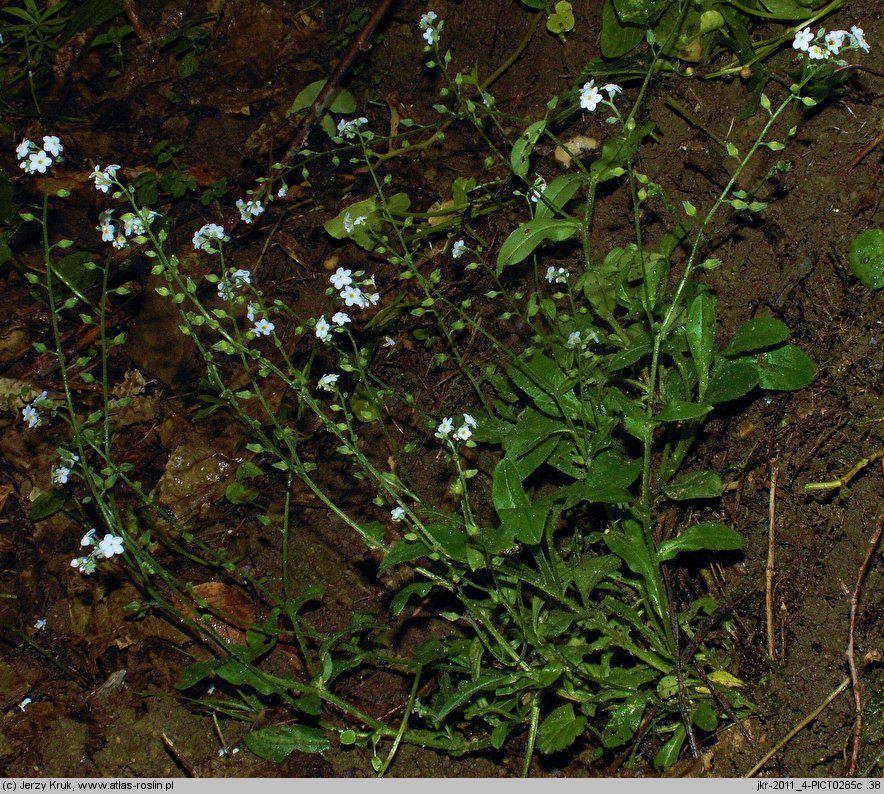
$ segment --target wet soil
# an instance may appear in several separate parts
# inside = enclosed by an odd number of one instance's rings
[[[748,398],[717,414],[697,451],[697,465],[713,467],[730,486],[717,516],[746,537],[745,555],[733,565],[703,571],[705,586],[731,607],[732,672],[744,681],[756,708],[741,730],[726,726],[673,774],[741,776],[845,679],[850,600],[882,506],[882,467],[872,462],[842,490],[808,496],[805,484],[831,479],[884,448],[884,315],[879,297],[860,285],[847,268],[846,253],[855,234],[881,223],[883,146],[866,150],[881,132],[881,75],[855,72],[832,101],[805,119],[763,217],[722,225],[709,252],[723,263],[706,277],[717,297],[722,339],[759,312],[781,317],[819,366],[819,377],[804,392]],[[319,757],[294,753],[278,765],[253,756],[240,741],[254,722],[211,713],[174,690],[183,668],[209,651],[182,626],[154,613],[135,618],[123,608],[140,597],[120,567],[86,579],[70,567],[87,519],[72,508],[35,523],[26,517],[33,499],[46,489],[63,425],[28,430],[14,401],[4,397],[0,444],[0,768],[15,776],[363,776],[372,774],[367,750],[336,748]],[[159,202],[172,220],[171,243],[184,251],[196,227],[219,218],[215,202],[200,203],[199,192],[226,176],[228,206],[256,183],[285,148],[294,124],[285,113],[302,87],[327,75],[367,16],[360,6],[329,1],[297,11],[288,3],[153,2],[138,5],[138,20],[154,19],[149,36],[125,39],[122,63],[80,34],[58,52],[45,79],[42,122],[22,96],[6,121],[3,167],[27,198],[11,149],[23,135],[38,139],[49,128],[65,140],[67,167],[52,178],[77,198],[54,217],[53,231],[104,257],[93,226],[105,203],[86,176],[94,163],[123,162],[127,178],[172,172],[151,153],[161,140],[174,147],[180,176],[197,187],[182,200]],[[236,467],[253,458],[244,435],[216,412],[201,417],[200,360],[179,333],[175,307],[155,294],[148,263],[118,258],[121,280],[136,293],[113,318],[130,340],[110,358],[112,380],[133,402],[117,417],[116,444],[160,502],[205,543],[223,545],[279,593],[279,540],[246,509],[223,499]],[[288,201],[271,207],[255,228],[238,228],[227,261],[250,269],[264,291],[307,316],[322,310],[329,269],[339,265],[376,270],[385,300],[397,297],[391,278],[360,249],[334,244],[321,228],[342,203],[369,194],[365,176],[318,165]],[[744,149],[760,125],[745,81],[661,81],[647,112],[658,127],[638,165],[675,200],[707,205],[725,182],[724,154],[707,131]],[[354,612],[388,611],[392,580],[377,579],[372,555],[304,487],[294,488],[291,579],[298,589],[323,586],[326,600],[310,616],[326,632],[347,626]],[[423,65],[423,43],[415,23],[426,7],[402,1],[385,21],[372,49],[361,57],[346,84],[379,130],[394,108],[421,123],[434,122],[435,78]],[[525,51],[492,87],[499,107],[525,121],[542,116],[547,98],[576,84],[587,60],[598,55],[599,2],[575,2],[577,30],[562,41],[538,29]],[[47,310],[23,276],[42,267],[38,240],[26,226],[14,239],[15,261],[0,271],[0,382],[60,394],[58,375],[30,346],[49,342]],[[491,0],[481,3],[436,2],[458,68],[487,74],[508,58],[533,21],[523,7]],[[860,769],[880,776],[884,729],[884,673],[881,668],[884,570],[879,549],[866,576],[855,627],[856,655],[866,710]],[[764,767],[764,775],[835,776],[843,774],[853,735],[854,705],[848,688]],[[454,125],[443,144],[386,164],[394,184],[423,208],[447,196],[452,178],[481,173],[483,153],[469,127]],[[389,773],[396,776],[510,776],[520,774],[522,736],[495,755],[453,759],[405,746]],[[380,374],[406,373],[416,398],[440,412],[460,397],[454,370],[431,371],[427,354],[402,331]],[[532,774],[553,776],[652,775],[648,757],[640,750],[633,768],[613,756],[597,761],[578,744],[570,756],[535,760]],[[409,683],[393,675],[371,672],[347,681],[348,694],[376,715],[404,703]],[[861,23],[873,48],[867,65],[880,71],[884,23],[875,0],[856,0],[826,22],[832,28]],[[615,195],[600,205],[595,244],[604,250],[631,238],[627,197]],[[766,655],[765,574],[771,492],[776,510],[775,657]],[[447,484],[428,447],[413,458],[414,476],[444,497]],[[218,587],[211,573],[181,560],[169,560],[177,576],[204,587]],[[361,500],[344,473],[328,466],[343,505]],[[260,612],[260,599],[214,588],[203,592]],[[269,479],[269,515],[281,514],[285,478]],[[181,43],[189,30],[199,68],[188,76]],[[97,406],[97,388],[81,383],[76,396]],[[476,288],[460,273],[448,272],[456,292]],[[595,119],[577,132],[604,137],[604,123]],[[648,240],[661,233],[659,219],[647,217]],[[499,245],[509,228],[481,229]],[[197,278],[205,264],[196,256],[185,263]],[[261,725],[285,720],[285,714],[261,713]],[[425,627],[403,633],[403,643],[416,642]],[[758,180],[773,161],[765,160],[746,183]],[[277,407],[285,400],[281,391],[266,396]],[[788,52],[772,68],[783,76]],[[480,347],[466,353],[481,364]],[[549,160],[540,173],[556,174]]]

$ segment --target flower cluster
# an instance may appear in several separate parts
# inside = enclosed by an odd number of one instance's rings
[[[538,203],[540,198],[547,188],[547,181],[541,176],[537,176],[529,193],[530,200],[534,203]]]
[[[245,201],[240,199],[236,201],[236,206],[240,213],[242,221],[247,224],[251,223],[253,218],[257,218],[265,211],[260,201],[252,199]]]
[[[58,159],[63,149],[60,140],[57,136],[45,135],[43,139],[43,147],[41,148],[33,142],[25,138],[16,148],[17,158],[21,161],[20,166],[26,173],[45,173],[52,164],[54,158]]]
[[[865,38],[863,29],[853,25],[849,31],[843,30],[827,31],[820,29],[815,36],[808,27],[796,33],[792,46],[797,51],[807,53],[810,60],[824,60],[830,57],[839,55],[841,49],[859,49],[869,53],[869,46]]]
[[[68,482],[72,468],[77,461],[79,461],[79,456],[65,449],[59,449],[58,451],[61,462],[59,466],[53,468],[51,474],[51,481],[53,485],[63,485]]]
[[[611,104],[614,95],[621,92],[622,88],[615,84],[609,84],[599,87],[596,86],[594,80],[591,80],[582,86],[580,93],[580,107],[589,112],[594,112],[599,104],[605,100],[601,92],[604,91],[608,96],[607,104]]]
[[[359,117],[348,120],[343,119],[338,123],[337,128],[338,136],[347,139],[354,139],[358,133],[360,127],[368,123],[367,117]]]
[[[452,247],[451,252],[453,258],[457,259],[461,257],[467,250],[467,248],[464,240],[460,239],[455,242]]]
[[[102,241],[112,243],[114,248],[118,250],[126,248],[128,244],[128,238],[133,235],[137,237],[144,234],[146,227],[160,214],[143,208],[139,214],[128,212],[123,214],[120,219],[122,223],[122,231],[118,231],[113,218],[114,209],[108,209],[99,214],[99,224],[96,228],[101,233]]]
[[[353,271],[339,266],[336,271],[330,277],[330,281],[334,289],[339,291],[339,296],[344,302],[346,307],[357,306],[360,310],[372,305],[377,305],[380,295],[376,290],[375,276],[363,279],[357,285],[353,280]],[[316,323],[315,334],[322,341],[327,341],[332,328],[323,315]],[[352,320],[350,315],[343,311],[337,311],[330,319],[337,329],[341,329]],[[361,271],[354,275],[362,275]]]
[[[567,283],[567,280],[570,274],[565,268],[559,267],[549,266],[546,272],[546,280],[550,283]]]
[[[437,22],[438,17],[435,12],[430,11],[422,15],[418,25],[419,29],[423,31],[423,37],[428,46],[432,46],[438,43],[441,31],[444,25],[444,21]]]
[[[114,183],[116,178],[116,173],[120,170],[120,165],[109,165],[102,171],[101,166],[97,164],[89,176],[94,180],[96,189],[101,192],[108,193],[109,189]]]
[[[27,422],[29,428],[38,427],[41,423],[41,419],[38,412],[38,407],[43,403],[48,401],[48,391],[44,391],[36,397],[22,409],[22,416],[24,421]]]
[[[194,247],[198,250],[202,249],[208,253],[215,253],[218,249],[214,246],[214,241],[219,241],[223,242],[229,240],[223,227],[217,224],[209,223],[201,227],[194,235],[192,240]]]
[[[469,413],[463,413],[463,424],[455,431],[452,417],[444,417],[438,426],[435,436],[440,439],[445,439],[451,437],[459,441],[466,441],[472,436],[472,432],[471,428],[477,428],[477,421]]]
[[[109,559],[116,555],[124,553],[124,539],[120,536],[109,533],[105,535],[103,539],[99,540],[96,535],[96,529],[92,528],[81,538],[81,546],[93,548],[88,556],[73,558],[70,566],[78,569],[80,573],[89,574],[95,572],[99,559]]]
[[[339,374],[325,374],[318,380],[318,387],[326,391],[333,392],[335,391],[336,384],[339,379]]]
[[[222,277],[218,285],[218,296],[227,302],[233,298],[233,290],[243,288],[247,285],[251,285],[251,276],[250,271],[243,269],[235,269],[228,274]],[[248,319],[254,320],[254,312]]]

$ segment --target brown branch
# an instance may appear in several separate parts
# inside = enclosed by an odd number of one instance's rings
[[[854,698],[855,714],[855,721],[852,752],[847,767],[846,776],[851,777],[855,774],[858,759],[863,720],[861,694],[855,661],[855,629],[861,589],[872,558],[879,543],[884,529],[884,513],[882,513],[869,544],[867,553],[859,570],[855,589],[851,600],[847,656]],[[884,460],[882,460],[882,473],[884,473]]]

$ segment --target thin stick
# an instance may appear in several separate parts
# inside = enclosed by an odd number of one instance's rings
[[[858,761],[859,749],[863,721],[862,716],[862,705],[861,694],[854,656],[855,644],[855,627],[861,589],[870,563],[884,530],[884,513],[882,513],[869,544],[867,553],[859,570],[855,589],[851,600],[847,656],[854,697],[855,713],[855,721],[852,753],[847,767],[846,776],[851,777],[855,774]],[[882,472],[884,472],[884,460],[882,460]]]
[[[765,585],[767,630],[767,650],[769,658],[774,658],[775,652],[775,634],[773,602],[774,598],[773,589],[773,582],[775,574],[775,514],[776,488],[778,476],[778,467],[774,466],[771,477],[769,504],[769,523],[768,556],[766,568]]]
[[[884,448],[865,457],[858,462],[844,475],[831,481],[811,483],[805,484],[805,492],[809,493],[818,491],[839,489],[848,485],[851,480],[855,476],[867,466],[876,460],[884,457]]]
[[[848,675],[839,685],[823,702],[822,704],[806,717],[797,725],[781,740],[748,772],[742,777],[749,778],[755,776],[762,767],[778,752],[789,743],[792,739],[796,735],[808,725],[840,695],[849,687],[851,680]]]

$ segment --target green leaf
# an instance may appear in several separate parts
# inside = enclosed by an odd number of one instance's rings
[[[657,554],[658,562],[662,562],[672,559],[680,553],[705,550],[720,551],[729,551],[738,550],[743,547],[743,537],[736,531],[722,524],[713,522],[705,522],[687,528],[679,537],[660,543]]]
[[[182,672],[179,680],[175,685],[176,689],[183,691],[202,681],[212,673],[221,663],[218,659],[211,659],[206,661],[194,663],[186,667]]]
[[[581,185],[581,176],[576,174],[558,176],[550,182],[544,191],[542,198],[537,204],[535,218],[552,218],[556,212],[562,212],[567,203],[571,200]]]
[[[654,766],[658,769],[668,769],[674,765],[677,761],[686,737],[686,731],[683,725],[678,725],[675,730],[672,736],[658,752],[654,759]]]
[[[548,754],[561,751],[570,746],[584,732],[587,720],[585,716],[575,715],[572,703],[568,703],[555,709],[543,719],[537,734],[537,747],[541,753]]]
[[[286,117],[310,108],[326,84],[327,79],[321,79],[312,83],[299,92],[294,101],[286,113]],[[338,88],[333,91],[327,109],[332,112],[340,114],[347,114],[354,113],[357,107],[355,99],[352,94],[344,89]]]
[[[508,535],[512,533],[521,543],[536,545],[542,537],[546,522],[550,512],[550,505],[529,505],[531,506],[497,509],[503,527]]]
[[[262,694],[269,695],[276,691],[275,686],[260,675],[254,668],[235,659],[230,659],[215,670],[216,675],[234,686],[249,685]],[[260,655],[261,651],[252,648],[251,653],[255,655]]]
[[[858,235],[853,241],[848,256],[849,265],[852,273],[857,277],[864,286],[873,289],[881,289],[884,285],[884,229],[877,228],[868,230]]]
[[[537,247],[548,241],[557,242],[562,242],[575,236],[579,228],[577,221],[573,219],[562,219],[536,218],[521,225],[514,230],[500,248],[498,255],[497,273],[500,274],[505,267],[519,263],[531,255]]]
[[[679,475],[673,482],[663,488],[664,494],[670,499],[677,501],[718,498],[722,495],[723,489],[722,481],[716,472],[709,470],[690,472]]]
[[[426,524],[425,531],[436,544],[437,550],[441,549],[448,558],[462,562],[466,561],[467,534],[459,527],[451,523],[444,522]]]
[[[429,592],[434,585],[432,582],[418,582],[407,586],[401,589],[392,600],[391,607],[395,615],[399,615],[406,605],[411,596],[416,595],[420,598],[424,598]]]
[[[49,517],[59,512],[64,506],[66,499],[66,492],[60,489],[56,489],[39,495],[33,502],[29,511],[28,517],[31,521],[36,522]]]
[[[614,0],[614,4],[618,17],[625,23],[644,26],[648,26],[662,14],[670,4],[670,0]]]
[[[612,0],[605,0],[602,13],[602,17],[600,41],[602,54],[606,59],[617,59],[628,53],[645,39],[645,28],[641,26],[624,24],[618,16]]]
[[[757,317],[746,322],[738,329],[727,348],[721,353],[726,357],[732,358],[750,353],[764,350],[780,344],[789,339],[789,328],[782,321],[769,317]]]
[[[812,359],[801,349],[793,345],[787,345],[767,352],[761,355],[758,364],[759,385],[764,389],[782,391],[795,391],[806,387],[813,381],[817,373],[817,369]]]
[[[411,562],[428,554],[429,550],[426,543],[423,540],[402,538],[396,542],[390,551],[384,558],[380,564],[378,572],[379,574],[396,565],[407,562]]]
[[[752,362],[742,360],[732,361],[722,360],[715,366],[710,377],[709,386],[705,395],[706,402],[715,405],[742,397],[758,385],[759,379],[758,367]]]
[[[575,20],[571,3],[566,0],[560,0],[555,4],[554,13],[549,16],[546,23],[548,31],[556,35],[571,31],[573,29]]]
[[[648,702],[646,696],[638,695],[614,711],[602,735],[602,743],[607,748],[615,748],[625,744],[632,739],[639,727]]]
[[[300,725],[275,725],[245,734],[244,743],[251,752],[260,757],[279,764],[295,750],[305,753],[323,753],[333,745],[330,740],[321,729]]]
[[[716,323],[715,308],[715,299],[705,292],[699,294],[693,299],[689,308],[685,331],[687,337],[688,345],[697,372],[700,390],[699,395],[702,400],[708,386],[709,374],[714,344]]]
[[[683,421],[697,418],[703,416],[713,409],[711,405],[701,404],[679,401],[672,401],[658,414],[654,416],[655,421],[667,422],[678,421]]]
[[[590,171],[599,183],[621,176],[623,172],[622,168],[638,149],[645,137],[651,134],[655,126],[652,122],[646,122],[630,131],[626,131],[611,137],[603,144],[600,157],[591,164]]]
[[[517,466],[508,457],[504,457],[495,467],[492,479],[492,500],[495,508],[499,514],[501,510],[520,508],[525,508],[530,505],[530,501],[522,485],[522,476]]]
[[[525,178],[530,170],[530,158],[536,143],[546,126],[546,121],[542,120],[529,125],[520,135],[512,149],[510,160],[512,171],[517,177]]]
[[[715,711],[709,704],[704,702],[698,705],[693,715],[693,721],[700,729],[710,733],[716,730],[718,724],[718,720]]]
[[[582,560],[572,572],[572,578],[584,604],[588,603],[589,596],[602,580],[619,569],[620,562],[617,556],[608,554],[595,557],[589,557]]]

